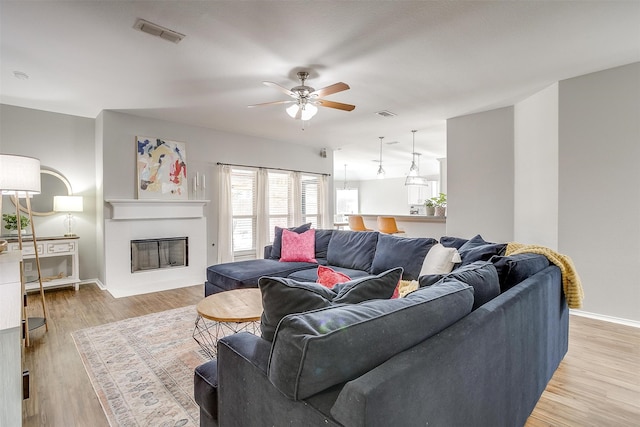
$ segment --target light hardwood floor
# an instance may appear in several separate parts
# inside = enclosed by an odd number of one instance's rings
[[[31,332],[31,347],[24,350],[24,366],[31,372],[31,397],[23,405],[23,426],[109,426],[70,335],[75,330],[197,303],[203,296],[203,285],[119,299],[93,285],[83,285],[78,292],[70,288],[46,291],[50,322],[48,333],[42,328]],[[640,426],[640,329],[571,315],[569,352],[551,381],[527,423],[527,427],[554,426]],[[37,295],[29,295],[29,311],[40,317],[41,309]]]

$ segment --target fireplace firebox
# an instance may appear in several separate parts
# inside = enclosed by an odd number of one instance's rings
[[[133,273],[159,269],[188,266],[188,237],[174,237],[172,238],[157,238],[149,239],[131,240],[131,272]]]

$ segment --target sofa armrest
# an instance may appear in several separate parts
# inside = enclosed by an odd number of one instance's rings
[[[264,247],[263,255],[264,259],[270,259],[271,257],[272,245],[268,245]]]
[[[218,424],[230,427],[239,427],[265,425],[297,425],[331,427],[339,425],[328,414],[337,396],[338,389],[319,394],[314,401],[292,401],[279,392],[267,379],[267,366],[272,343],[245,331],[222,338],[218,343]]]

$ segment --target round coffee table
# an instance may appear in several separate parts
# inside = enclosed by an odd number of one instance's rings
[[[256,334],[259,330],[259,323],[262,312],[261,291],[257,288],[241,289],[220,292],[206,297],[195,306],[198,314],[195,323],[193,338],[210,358],[215,358],[217,353],[217,341],[224,336],[242,331],[246,331]]]

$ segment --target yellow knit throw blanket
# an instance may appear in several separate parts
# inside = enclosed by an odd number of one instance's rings
[[[554,264],[560,268],[562,275],[562,282],[564,294],[569,308],[581,308],[584,296],[584,292],[582,287],[580,278],[570,257],[556,252],[547,247],[536,245],[527,245],[510,241],[507,246],[505,256],[523,253],[531,253],[540,254],[546,256],[550,262]]]

